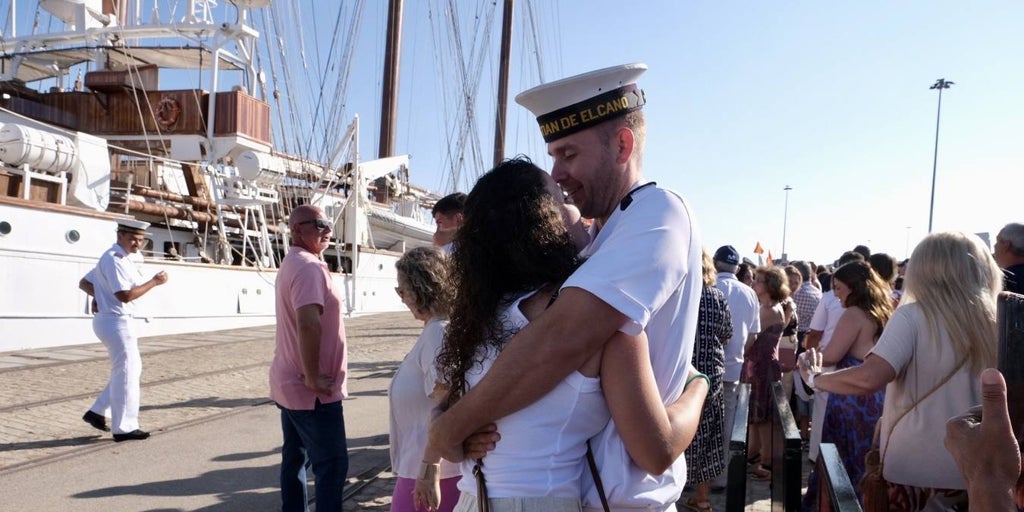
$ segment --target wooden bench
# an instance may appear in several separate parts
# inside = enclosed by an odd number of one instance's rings
[[[822,512],[862,512],[855,490],[836,448],[833,443],[821,443],[815,470],[818,476],[818,510]]]
[[[771,499],[772,511],[799,512],[801,503],[802,471],[802,454],[800,433],[790,407],[790,401],[781,382],[772,382],[772,395],[774,403],[772,418],[772,462]]]
[[[749,414],[750,384],[743,383],[738,386],[734,420],[728,448],[729,452],[727,471],[726,504],[725,508],[726,512],[742,512],[746,504],[747,458],[748,412]],[[730,414],[734,411],[726,411],[726,414]]]

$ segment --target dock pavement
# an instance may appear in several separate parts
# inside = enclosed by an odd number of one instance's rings
[[[250,328],[139,339],[143,362],[141,426],[153,435],[146,441],[114,443],[110,435],[94,430],[80,419],[109,377],[109,365],[103,345],[93,344],[0,353],[0,492],[4,510],[77,511],[270,511],[279,509],[278,473],[281,438],[279,412],[268,398],[268,370],[273,351],[274,326]],[[389,462],[387,385],[423,326],[407,313],[390,313],[345,319],[349,350],[349,398],[343,403],[350,456],[349,480],[345,492],[345,511],[389,511],[394,481]],[[748,481],[748,511],[770,511],[767,483]],[[724,511],[724,495],[712,495],[712,507]]]

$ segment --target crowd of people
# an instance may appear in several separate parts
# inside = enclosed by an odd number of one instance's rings
[[[1014,484],[1020,474],[1020,452],[1007,411],[1006,386],[996,367],[996,296],[1004,289],[1020,293],[1024,283],[1024,225],[1009,224],[999,232],[992,255],[978,237],[960,233],[931,233],[903,263],[859,245],[831,266],[798,261],[763,267],[744,261],[731,245],[710,253],[703,247],[690,206],[679,194],[642,179],[645,95],[636,82],[647,66],[631,63],[537,86],[515,98],[535,115],[554,164],[548,173],[524,158],[509,159],[482,176],[469,194],[455,194],[436,203],[436,247],[409,250],[397,263],[398,295],[424,329],[389,386],[392,469],[396,475],[392,511],[561,511],[711,509],[709,494],[723,490],[726,452],[740,383],[750,384],[750,479],[771,479],[772,383],[783,381],[813,461],[822,442],[834,443],[853,481],[869,472],[863,461],[870,450],[880,450],[888,507],[893,510],[966,510],[967,500],[985,510],[1014,510]],[[305,204],[292,210],[288,222],[292,243],[276,279],[276,348],[270,371],[270,395],[280,409],[282,436],[280,479],[282,511],[308,510],[306,470],[312,468],[317,511],[340,511],[348,464],[342,399],[347,396],[347,353],[340,294],[322,257],[333,228],[320,209]],[[116,243],[78,285],[96,298],[94,327],[113,359],[110,385],[82,419],[105,431],[108,413],[115,441],[146,439],[138,424],[138,348],[127,319],[131,301],[168,280],[164,273],[145,280],[130,263],[147,226],[122,225]],[[817,499],[814,473],[804,506],[813,511]]]

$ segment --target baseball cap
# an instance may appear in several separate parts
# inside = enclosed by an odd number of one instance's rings
[[[740,262],[740,256],[737,250],[732,245],[726,245],[719,248],[715,253],[713,259],[731,265],[738,265]]]

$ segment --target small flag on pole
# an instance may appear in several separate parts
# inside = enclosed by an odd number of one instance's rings
[[[764,253],[764,250],[758,240],[753,251],[754,254],[758,254],[759,255]]]
[[[774,261],[770,249],[768,252],[767,260],[767,264],[768,266],[772,266],[774,265]]]

